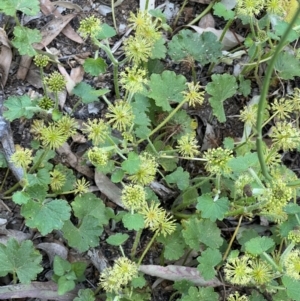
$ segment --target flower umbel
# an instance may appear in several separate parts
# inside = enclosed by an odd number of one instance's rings
[[[45,84],[47,85],[50,90],[54,92],[58,92],[64,90],[66,83],[66,81],[63,75],[56,71],[55,70],[52,74],[44,79]]]
[[[249,266],[249,257],[247,256],[241,256],[243,257],[230,258],[225,265],[224,270],[226,278],[229,282],[233,284],[244,285],[249,283],[251,279],[251,269]]]
[[[127,90],[132,93],[141,92],[144,90],[144,85],[147,84],[148,80],[146,78],[146,72],[144,69],[134,66],[131,68],[127,67],[124,71],[120,73],[120,84]]]
[[[49,62],[49,57],[46,55],[41,54],[37,54],[34,58],[34,62],[36,66],[41,67],[42,67],[42,68],[47,66]]]
[[[194,84],[192,81],[191,83],[187,83],[188,89],[190,91],[183,91],[182,94],[184,95],[184,99],[187,103],[188,101],[189,106],[195,107],[197,105],[195,104],[202,105],[204,101],[204,97],[205,91],[200,92],[201,86],[198,84],[200,83]]]
[[[69,137],[75,134],[76,133],[76,129],[78,125],[74,118],[69,117],[71,116],[66,115],[61,118],[61,119],[57,121],[57,127],[63,130]]]
[[[97,33],[101,31],[101,23],[102,23],[100,19],[95,17],[96,16],[90,16],[80,21],[80,26],[78,30],[78,31],[81,35],[84,38],[88,38],[86,37],[91,36],[93,37],[97,35]]]
[[[57,191],[61,189],[64,185],[66,181],[66,176],[60,171],[56,169],[54,169],[51,173],[50,171],[51,179],[50,186],[53,191]]]
[[[121,199],[124,205],[128,210],[132,211],[137,210],[143,208],[146,204],[146,195],[143,187],[139,185],[128,185],[123,188],[122,193]]]
[[[231,168],[228,165],[229,160],[233,157],[232,152],[231,150],[225,149],[219,147],[215,149],[209,149],[203,156],[203,158],[207,160],[207,162],[205,166],[206,170],[212,174],[227,174],[231,172]]]
[[[238,15],[242,15],[251,17],[252,18],[260,13],[264,7],[264,1],[260,0],[237,0],[236,11]]]
[[[38,106],[43,109],[46,110],[52,109],[54,107],[54,103],[52,99],[46,96],[42,97],[39,101]]]
[[[15,148],[15,153],[11,155],[10,160],[16,167],[21,167],[26,170],[31,163],[33,159],[32,156],[32,150],[26,149],[18,145],[16,145]]]
[[[227,299],[227,301],[249,301],[249,299],[246,295],[242,295],[242,297],[239,293],[239,292],[236,291],[234,294],[230,294]]]
[[[128,177],[133,183],[137,183],[141,185],[147,185],[149,184],[154,180],[158,165],[154,157],[150,154],[146,152],[145,152],[139,156],[141,161],[139,170],[134,174]]]
[[[112,292],[119,293],[133,278],[137,277],[138,273],[138,266],[127,258],[125,257],[121,257],[116,260],[114,266],[107,268],[101,273],[100,278],[100,286],[107,292]]]
[[[296,280],[299,280],[300,278],[300,250],[298,249],[294,249],[296,250],[292,250],[287,256],[284,262],[284,265],[286,270],[286,274],[292,278]]]
[[[131,105],[127,102],[123,100],[119,100],[114,105],[110,105],[108,106],[108,110],[109,112],[105,115],[109,120],[110,118],[109,123],[112,123],[113,125],[112,127],[122,132],[132,125],[134,118]]]
[[[88,192],[89,191],[89,187],[90,183],[84,178],[80,179],[77,179],[76,183],[75,184],[75,188],[74,193],[80,195]]]
[[[102,148],[94,147],[90,149],[89,149],[87,153],[89,161],[95,166],[104,166],[108,163],[109,157],[109,153],[105,150]]]
[[[88,123],[84,123],[85,129],[84,127],[83,132],[88,134],[88,138],[93,141],[94,146],[95,145],[98,145],[99,143],[104,141],[106,137],[109,133],[109,128],[107,124],[101,119],[97,120],[98,119],[94,119],[92,120],[88,119]]]
[[[289,116],[293,111],[293,100],[291,99],[280,98],[279,100],[277,99],[275,99],[273,103],[271,105],[271,109],[274,115],[275,114],[279,119],[283,120],[289,117]]]
[[[250,261],[250,266],[252,270],[251,273],[252,282],[253,280],[256,284],[261,285],[269,283],[272,279],[273,277],[272,268],[267,263],[263,261],[258,259],[255,259]]]
[[[294,243],[295,244],[300,244],[300,229],[293,229],[295,230],[291,230],[288,234],[288,239]]]
[[[43,128],[40,132],[40,138],[42,141],[43,145],[50,148],[51,149],[56,149],[63,145],[66,141],[68,138],[67,134],[63,130],[56,126],[57,125],[52,123],[47,127]]]
[[[196,155],[200,153],[198,149],[200,147],[197,145],[197,141],[193,135],[189,134],[182,136],[178,141],[178,146],[176,147],[181,155],[184,157],[188,157],[192,158],[196,156]]]

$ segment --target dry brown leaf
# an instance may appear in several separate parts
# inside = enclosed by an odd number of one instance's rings
[[[85,74],[83,66],[79,66],[75,68],[72,68],[70,73],[70,77],[75,83],[76,84],[80,83],[81,82],[82,82],[84,75]]]
[[[55,1],[51,3],[54,5],[59,6],[71,9],[75,9],[77,12],[81,12],[83,11],[81,7],[78,5],[71,2],[63,1]]]
[[[53,14],[56,16],[61,16],[60,12],[54,7],[52,2],[49,1],[51,0],[40,0],[41,10],[46,16]],[[68,38],[80,44],[81,44],[84,42],[83,40],[75,31],[71,26],[70,24],[67,24],[65,28],[62,31],[63,34]]]
[[[52,20],[44,26],[41,32],[42,39],[40,43],[36,43],[33,45],[35,49],[41,50],[51,42],[75,16],[74,14],[69,14],[71,15],[61,16],[56,18]],[[24,56],[22,56],[20,66],[17,73],[17,78],[24,80],[25,79],[32,60],[32,57]]]
[[[4,87],[7,81],[9,73],[9,71],[12,59],[12,53],[8,38],[5,31],[1,28],[0,29],[0,46],[1,44],[0,53],[0,71],[1,81],[2,87]]]
[[[224,50],[228,50],[238,45],[239,45],[239,43],[244,41],[244,39],[241,35],[237,34],[233,34],[231,31],[227,31],[221,43],[222,43],[223,47]],[[218,39],[219,39],[223,31],[224,30],[218,30],[214,28],[210,27],[204,29],[197,26],[192,26],[188,26],[190,27],[200,34],[201,34],[204,32],[211,32],[216,35]]]
[[[57,65],[58,69],[60,72],[64,77],[66,81],[66,88],[69,94],[71,95],[71,93],[76,84],[69,75],[65,68],[61,65]],[[63,107],[62,105],[61,107]]]
[[[64,158],[70,166],[77,170],[80,173],[84,175],[89,178],[93,178],[94,173],[93,172],[90,168],[83,163],[81,158],[78,157],[72,152],[70,147],[68,143],[64,143],[57,151],[60,155],[64,157]]]
[[[31,237],[33,236],[29,233],[25,233],[21,231],[9,229],[6,229],[0,228],[0,243],[6,245],[8,240],[11,238],[13,238],[17,240],[20,243],[25,240],[33,238]]]
[[[46,252],[49,258],[50,263],[52,263],[55,255],[57,255],[64,259],[67,259],[68,255],[68,249],[63,245],[60,243],[55,242],[51,243],[38,243],[40,244],[36,245],[36,248],[40,249]]]
[[[124,208],[124,206],[121,200],[121,189],[118,187],[113,183],[112,183],[110,179],[102,173],[101,173],[97,171],[95,173],[95,182],[97,186],[102,193],[107,196],[107,198],[116,204],[123,208]]]
[[[209,27],[214,28],[215,26],[215,21],[212,15],[212,14],[209,13],[204,16],[203,16],[199,22],[198,26],[202,28],[207,28]]]
[[[151,276],[158,277],[169,280],[174,281],[186,280],[190,281],[196,285],[201,286],[209,286],[211,287],[221,286],[225,285],[216,278],[207,281],[201,276],[197,268],[193,268],[184,266],[169,265],[165,267],[157,265],[141,265],[139,268],[140,271]]]

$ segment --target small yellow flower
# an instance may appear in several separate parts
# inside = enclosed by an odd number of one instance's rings
[[[291,123],[287,122],[277,122],[276,125],[271,128],[271,132],[270,136],[274,142],[273,147],[278,149],[282,149],[284,151],[292,150],[296,148],[300,145],[300,134],[299,130],[294,127]]]
[[[288,234],[288,239],[294,243],[295,244],[300,244],[300,229],[293,229],[295,230],[291,230]]]
[[[83,132],[88,134],[88,138],[93,141],[94,146],[95,145],[98,145],[99,143],[104,141],[109,133],[109,128],[107,124],[101,119],[101,120],[94,119],[92,120],[88,119],[88,122],[83,124],[85,127],[83,130]]]
[[[73,136],[76,132],[76,127],[77,129],[78,125],[75,119],[70,117],[70,116],[65,115],[56,123],[57,127],[63,130],[69,137]]]
[[[249,301],[249,299],[246,295],[242,295],[242,297],[239,293],[239,292],[236,291],[234,294],[230,294],[227,299],[227,301]]]
[[[284,6],[284,2],[285,4],[286,0],[267,0],[266,5],[267,12],[270,12],[268,13],[280,16],[284,15],[285,11]]]
[[[116,260],[113,268],[117,274],[122,276],[122,285],[127,285],[133,278],[137,277],[138,273],[138,267],[136,263],[132,261],[125,257],[121,257]]]
[[[178,140],[178,146],[176,147],[181,155],[184,157],[188,157],[192,158],[199,154],[200,153],[198,149],[200,147],[197,145],[197,141],[195,138],[192,134],[188,134],[183,136]]]
[[[139,213],[143,215],[145,224],[145,228],[146,227],[150,228],[153,232],[156,232],[165,236],[172,234],[176,229],[176,225],[173,219],[164,209],[160,208],[159,207],[159,203],[151,202],[150,207],[146,202],[146,206],[145,206],[139,210]]]
[[[148,81],[146,78],[147,74],[145,70],[136,66],[131,67],[133,68],[126,67],[124,71],[120,73],[120,84],[127,90],[132,93],[142,92],[144,89],[144,85],[148,83]]]
[[[150,14],[145,10],[143,11],[138,11],[136,15],[134,13],[130,12],[130,16],[128,19],[129,22],[131,27],[136,30],[141,30],[148,27],[148,26],[152,24],[152,18]]]
[[[95,166],[104,166],[108,163],[109,157],[109,153],[105,150],[102,148],[94,147],[90,149],[89,149],[87,153],[89,161]]]
[[[40,138],[42,130],[46,127],[45,126],[44,120],[38,119],[34,119],[32,125],[31,124],[31,128],[30,132],[34,135],[37,137],[35,138]]]
[[[50,90],[54,92],[58,92],[64,90],[66,84],[66,80],[63,75],[56,71],[54,71],[54,72],[44,79],[44,83],[47,85]]]
[[[182,93],[184,96],[184,100],[190,104],[188,105],[194,107],[197,105],[195,104],[202,105],[204,101],[204,97],[205,91],[200,92],[201,86],[198,84],[200,83],[194,84],[192,81],[191,83],[187,83],[188,89],[190,91],[183,91]]]
[[[243,110],[240,111],[240,115],[239,119],[245,123],[245,124],[250,126],[254,126],[256,125],[257,113],[257,105],[248,105],[250,106],[246,106]]]
[[[124,205],[128,210],[132,211],[140,209],[145,206],[146,203],[145,198],[146,200],[146,195],[143,187],[139,185],[128,185],[123,188],[122,193],[121,199]]]
[[[43,145],[50,148],[51,149],[56,149],[63,145],[66,141],[68,138],[67,133],[65,133],[62,129],[58,128],[55,124],[51,123],[48,127],[44,127],[40,132],[40,138],[42,141]]]
[[[75,184],[75,188],[74,193],[79,195],[89,192],[89,189],[90,183],[84,178],[80,179],[77,179],[76,183]]]
[[[237,0],[236,10],[237,14],[238,15],[242,15],[247,16],[252,18],[256,15],[257,15],[263,10],[264,6],[264,1],[260,0]]]
[[[130,59],[136,65],[138,65],[143,62],[147,62],[149,59],[151,55],[152,49],[153,46],[145,39],[141,37],[136,37],[130,36],[124,43],[124,49],[126,57]]]
[[[47,66],[49,62],[49,57],[46,55],[41,54],[37,54],[34,58],[34,62],[36,66],[41,67],[42,67],[42,68]]]
[[[292,250],[287,256],[284,261],[284,266],[286,270],[286,274],[290,277],[296,280],[300,280],[300,250],[298,249],[294,249],[296,250]]]
[[[54,169],[51,173],[50,171],[51,179],[50,186],[53,191],[57,191],[61,189],[64,185],[66,181],[66,177],[63,173],[56,169]]]
[[[241,256],[243,257],[230,258],[225,265],[224,270],[226,278],[230,283],[234,284],[243,285],[248,284],[251,280],[251,269],[249,266],[249,262],[250,260],[248,256]]]
[[[125,131],[128,127],[132,126],[134,118],[131,105],[123,100],[118,100],[114,105],[110,105],[108,106],[108,110],[109,112],[105,115],[109,120],[110,118],[109,123],[113,123],[113,127],[122,132]]]
[[[45,96],[41,98],[38,103],[38,106],[43,109],[46,110],[52,109],[54,107],[54,103],[52,99],[46,96]]]
[[[139,156],[141,161],[139,170],[134,174],[128,177],[133,183],[137,183],[141,185],[147,185],[151,183],[154,180],[158,165],[154,157],[150,154],[146,152],[145,152]]]
[[[89,36],[93,37],[97,35],[102,29],[101,28],[101,19],[97,18],[94,16],[90,16],[80,21],[80,26],[78,30],[78,31],[83,38],[87,38]]]
[[[27,169],[30,164],[31,164],[33,159],[32,156],[32,150],[26,149],[18,145],[16,145],[15,148],[15,153],[11,155],[10,160],[16,167],[22,167],[23,169]]]
[[[267,263],[263,261],[258,259],[255,259],[250,261],[250,266],[252,270],[250,274],[251,274],[252,281],[259,285],[268,284],[273,278],[272,268]]]
[[[277,99],[275,99],[273,103],[271,105],[271,109],[272,111],[279,119],[284,120],[290,116],[290,115],[293,111],[293,100],[291,99],[280,98],[279,100]]]
[[[219,147],[215,149],[209,149],[203,156],[203,158],[207,160],[207,162],[205,166],[206,170],[212,174],[227,174],[231,172],[231,168],[228,165],[229,160],[233,157],[232,152],[231,150],[225,149]]]

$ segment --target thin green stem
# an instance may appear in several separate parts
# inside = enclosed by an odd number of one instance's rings
[[[172,25],[172,26],[174,29],[176,25],[178,21],[178,20],[181,15],[183,11],[183,10],[188,2],[188,0],[184,0],[184,2],[183,2],[179,11],[176,15],[176,17]]]
[[[115,95],[117,99],[120,99],[120,91],[119,87],[118,72],[118,65],[114,64],[113,65],[113,77],[114,83]]]
[[[210,11],[213,6],[217,1],[218,0],[213,0],[206,8],[205,10],[189,23],[188,24],[188,25],[192,25],[196,23],[204,16]]]
[[[138,244],[139,244],[140,240],[143,230],[144,229],[139,229],[136,234],[133,245],[131,251],[131,260],[133,260],[135,256]]]
[[[115,10],[114,0],[111,0],[111,3],[112,15],[114,27],[116,31],[117,32],[118,32],[117,25],[116,25]]]
[[[291,22],[284,33],[279,43],[276,48],[273,56],[270,61],[266,71],[266,75],[265,75],[261,93],[259,103],[258,102],[257,122],[256,126],[257,130],[257,136],[256,143],[258,156],[262,172],[267,181],[272,181],[272,179],[268,172],[267,166],[264,158],[263,151],[262,128],[263,119],[266,106],[266,99],[270,84],[270,82],[276,60],[281,50],[285,44],[288,35],[292,29],[300,14],[300,7],[299,7],[293,18]]]
[[[137,264],[139,266],[144,258],[146,254],[152,245],[154,241],[158,234],[157,230],[148,244],[144,251],[139,259],[139,260]]]

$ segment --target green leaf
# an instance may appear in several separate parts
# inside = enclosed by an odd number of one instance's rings
[[[201,254],[197,259],[200,264],[197,267],[201,275],[205,280],[209,280],[213,278],[216,274],[216,270],[213,268],[221,262],[222,258],[220,251],[216,249],[211,249],[209,248],[204,251]]]
[[[275,30],[275,35],[281,37],[284,35],[289,25],[289,23],[278,18],[276,21]],[[299,32],[298,34],[297,30],[291,29],[289,32],[287,38],[286,36],[286,41],[290,43],[299,38]],[[294,28],[297,28],[296,25],[297,24],[294,24]]]
[[[219,299],[218,294],[215,292],[214,291],[212,287],[201,288],[191,287],[190,286],[188,293],[188,295],[181,298],[179,301],[193,301],[197,300],[206,301],[218,301]]]
[[[176,184],[180,190],[184,190],[189,187],[189,180],[190,176],[188,172],[183,170],[183,168],[182,167],[178,167],[174,172],[166,176],[165,179],[166,180],[168,184],[176,183]]]
[[[178,225],[175,231],[171,234],[166,236],[166,237],[162,235],[158,236],[157,241],[163,244],[164,246],[164,258],[168,260],[177,260],[183,256],[186,245],[182,235],[182,226]]]
[[[22,216],[26,219],[26,225],[31,228],[36,228],[40,231],[42,235],[46,235],[55,229],[60,230],[63,226],[65,221],[70,218],[70,213],[71,209],[67,202],[64,200],[55,199],[50,201],[40,202],[36,202],[31,200],[22,206],[21,211]]]
[[[40,42],[42,38],[40,32],[36,29],[31,29],[26,27],[16,26],[15,25],[14,32],[14,38],[12,41],[13,46],[17,48],[20,54],[21,55],[25,55],[32,56],[36,55],[36,51],[31,44]]]
[[[242,75],[241,74],[238,78],[239,82],[239,86],[238,91],[240,93],[245,97],[246,97],[250,94],[251,90],[251,82],[248,78],[246,81]]]
[[[198,203],[196,207],[198,210],[202,211],[201,213],[201,217],[210,219],[211,221],[222,220],[224,217],[229,208],[229,202],[226,196],[218,199],[215,202],[214,200],[210,194],[204,194],[197,198]]]
[[[230,137],[226,137],[223,142],[225,148],[231,150],[235,149],[234,148],[234,139]]]
[[[257,238],[253,238],[247,242],[245,244],[246,251],[252,254],[253,255],[259,255],[273,247],[275,244],[273,240],[269,237],[255,237]]]
[[[128,155],[128,159],[122,162],[121,167],[122,165],[122,169],[131,175],[134,174],[139,171],[140,166],[141,162],[140,158],[139,158],[138,154],[134,153],[135,152],[130,152]]]
[[[300,212],[300,206],[298,204],[290,203],[288,204],[284,207],[284,211],[288,214],[299,214]]]
[[[55,151],[51,150],[48,150],[45,155],[45,151],[40,149],[40,150],[37,151],[33,159],[33,163],[35,164],[35,163],[39,162],[39,166],[43,166],[43,170],[44,169],[50,170],[49,171],[53,169],[53,165],[47,161],[54,158],[56,155]]]
[[[34,185],[26,188],[26,193],[33,199],[42,202],[45,200],[47,193],[47,187],[40,185]]]
[[[84,63],[83,65],[85,72],[86,72],[93,76],[97,76],[102,73],[106,72],[107,66],[107,65],[104,59],[100,58],[95,59],[93,58],[87,58]]]
[[[27,174],[27,176],[28,182],[30,186],[37,185],[41,185],[41,186],[50,184],[51,180],[48,170],[44,169],[40,169],[36,174]]]
[[[75,298],[74,301],[95,301],[95,299],[94,292],[90,289],[80,289],[78,293],[78,297]]]
[[[131,282],[132,287],[135,288],[141,288],[145,286],[146,285],[146,281],[144,277],[140,276],[140,277],[133,278]]]
[[[75,287],[75,281],[73,280],[69,280],[68,281],[67,276],[63,276],[58,279],[58,295],[63,295],[69,291],[73,290]]]
[[[72,91],[75,95],[81,98],[83,103],[86,104],[91,103],[97,101],[99,101],[99,96],[101,96],[109,92],[111,90],[107,89],[103,89],[97,90],[92,88],[89,84],[82,82],[80,82],[80,83],[76,85]]]
[[[41,272],[43,269],[41,265],[42,257],[38,251],[33,247],[32,241],[26,240],[19,244],[15,239],[10,238],[7,243],[7,245],[0,244],[0,267],[1,265],[0,274],[1,277],[5,276],[9,273],[16,273],[17,276],[20,282],[24,284],[30,284],[31,281],[36,279],[37,274]]]
[[[55,167],[54,169],[59,171],[60,172],[64,175],[65,175],[65,182],[61,189],[56,191],[55,191],[58,195],[60,192],[69,191],[70,191],[74,189],[74,186],[76,181],[76,177],[75,177],[72,169],[70,169],[63,165],[59,163],[60,164],[55,165]]]
[[[128,213],[124,215],[122,219],[125,228],[126,228],[129,230],[133,230],[137,231],[143,228],[144,228],[144,221],[143,216],[139,214],[134,214]]]
[[[285,80],[292,79],[296,76],[300,76],[300,62],[298,58],[297,58],[293,55],[287,52],[280,52],[276,61],[274,67],[279,74],[280,77]]]
[[[85,280],[84,272],[85,272],[87,265],[85,262],[77,261],[72,263],[71,266],[72,271],[74,271],[76,278],[77,281],[81,281]]]
[[[0,151],[0,168],[7,168],[8,166],[6,159],[3,153]]]
[[[245,252],[245,244],[253,238],[255,238],[259,236],[258,232],[256,230],[252,229],[245,229],[241,228],[238,233],[237,238],[238,241],[241,246],[241,251],[244,252]]]
[[[4,106],[7,110],[3,111],[3,116],[10,121],[12,121],[19,118],[24,117],[28,119],[32,118],[34,114],[35,109],[33,106],[31,99],[26,95],[22,95],[24,96],[12,96],[8,98],[8,99],[4,101]]]
[[[98,221],[99,225],[104,225],[108,224],[109,219],[106,216],[106,208],[103,202],[100,198],[98,198],[92,193],[85,193],[80,196],[76,196],[75,200],[73,201],[71,205],[75,215],[77,218],[81,219],[88,215],[95,217]]]
[[[235,14],[232,10],[228,10],[225,6],[224,4],[219,2],[220,3],[217,3],[213,6],[214,14],[215,15],[219,17],[223,17],[226,21],[232,19],[234,19]]]
[[[114,183],[120,183],[122,180],[125,174],[123,170],[122,169],[118,169],[114,171],[111,176],[111,181]]]
[[[165,45],[165,40],[162,36],[160,39],[155,42],[153,46],[151,55],[150,56],[151,59],[164,59],[166,56],[167,49]]]
[[[114,28],[110,26],[105,23],[104,23],[99,26],[101,27],[98,33],[95,37],[96,39],[101,40],[105,39],[110,38],[116,35],[116,32]]]
[[[185,221],[184,220],[183,227],[184,228],[182,232],[183,237],[185,240],[186,244],[190,246],[193,249],[197,251],[200,251],[200,238],[201,234],[199,230],[200,228],[201,223],[200,220],[195,217],[192,217]]]
[[[259,166],[259,163],[257,154],[256,152],[254,153],[248,153],[243,156],[236,157],[229,160],[228,165],[232,170],[232,171],[237,173],[241,173],[246,171],[251,167]]]
[[[65,239],[67,239],[69,246],[74,248],[81,252],[87,251],[91,247],[96,247],[99,243],[99,236],[103,233],[103,228],[99,224],[99,220],[92,216],[88,215],[83,218],[81,222],[79,227],[74,226],[72,222],[68,220],[64,224],[62,231]]]
[[[40,9],[38,0],[1,0],[0,5],[0,11],[2,11],[7,15],[12,16],[16,16],[16,12],[19,11],[23,12],[24,14],[32,16],[37,15]]]
[[[155,100],[156,105],[160,107],[165,111],[169,111],[172,109],[169,103],[174,102],[178,103],[183,100],[183,96],[182,92],[186,89],[185,82],[186,84],[186,78],[182,75],[176,75],[176,73],[172,71],[165,71],[161,74],[152,74],[150,78],[149,87],[150,89],[147,96]]]
[[[123,244],[129,237],[129,235],[125,234],[118,233],[113,235],[112,235],[108,238],[106,240],[107,243],[114,246],[118,246]]]
[[[220,230],[215,223],[208,220],[201,220],[200,225],[198,230],[201,234],[200,237],[200,241],[206,245],[206,246],[211,248],[213,249],[217,248],[221,246],[223,242],[223,240],[221,237],[221,232]]]
[[[53,265],[54,273],[59,276],[62,276],[71,270],[71,266],[70,262],[67,261],[60,257],[56,255],[54,258]]]
[[[223,103],[226,99],[233,96],[237,91],[238,86],[235,77],[231,75],[227,74],[213,74],[212,77],[212,81],[206,85],[206,90],[212,97],[208,98],[213,110],[213,114],[218,118],[219,122],[225,122],[226,118],[224,110]]]
[[[192,57],[202,65],[205,65],[209,63],[216,62],[222,54],[222,44],[218,41],[216,36],[210,32],[206,32],[200,35],[197,33],[184,29],[179,32],[178,34],[174,35],[171,41],[168,45],[169,49],[168,53],[174,61],[179,62],[189,57]]]
[[[187,280],[182,280],[178,281],[175,281],[173,285],[173,288],[179,292],[179,293],[187,295],[188,293],[189,288],[195,286],[191,281]]]
[[[282,279],[283,284],[286,288],[287,289],[287,293],[288,297],[292,298],[292,300],[296,301],[300,301],[299,286],[300,288],[300,281],[298,281],[292,278],[287,276],[283,276]]]
[[[13,202],[19,205],[25,204],[31,199],[29,195],[26,193],[22,191],[18,191],[14,193],[12,197]]]

